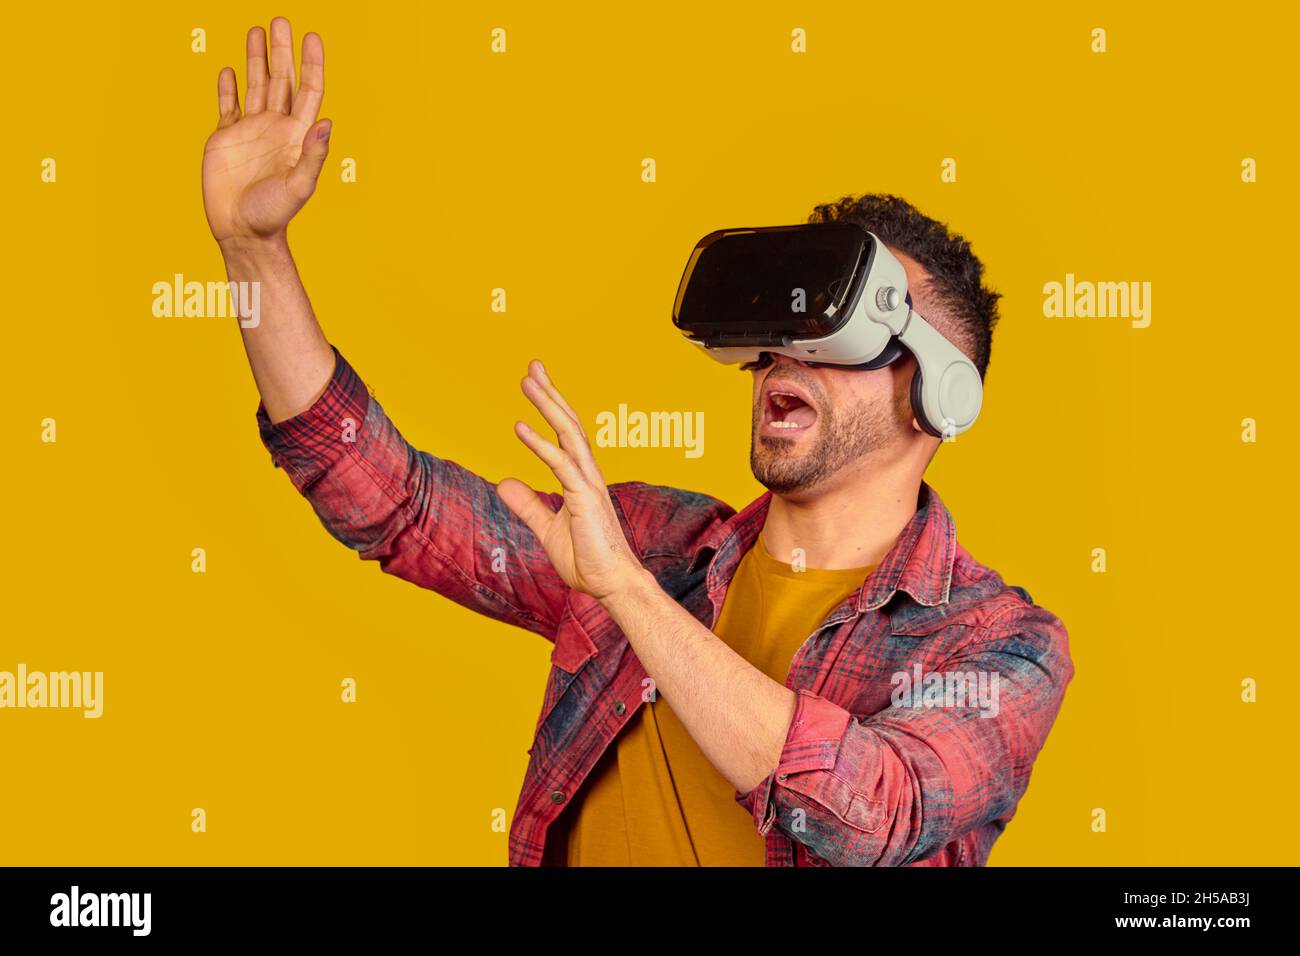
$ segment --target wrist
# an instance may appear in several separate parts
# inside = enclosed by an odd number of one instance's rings
[[[639,565],[629,570],[623,577],[619,585],[608,594],[598,599],[602,606],[612,614],[616,611],[643,604],[657,593],[663,593],[654,576],[643,566]]]
[[[259,272],[292,260],[285,231],[270,236],[262,237],[253,237],[241,236],[218,240],[218,244],[229,273],[238,272],[242,273]]]

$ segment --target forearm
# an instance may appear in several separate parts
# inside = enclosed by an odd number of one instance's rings
[[[272,239],[222,242],[221,246],[229,280],[236,282],[258,283],[258,314],[256,322],[240,321],[243,344],[261,399],[272,422],[280,422],[307,410],[324,391],[334,367],[334,354],[317,321],[284,235]]]
[[[646,671],[707,758],[738,791],[749,792],[777,767],[795,709],[795,693],[752,666],[664,592],[648,572],[602,603],[627,637]]]

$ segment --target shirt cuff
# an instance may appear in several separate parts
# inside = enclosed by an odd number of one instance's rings
[[[356,441],[369,409],[370,397],[367,387],[337,349],[331,346],[335,357],[334,369],[325,390],[310,408],[291,418],[272,424],[263,403],[259,403],[256,415],[260,436],[275,466],[283,468],[300,488],[324,472],[346,452],[346,444]]]
[[[781,784],[792,774],[816,770],[829,770],[835,766],[842,740],[851,718],[850,713],[835,703],[805,690],[798,690],[795,710],[783,749],[774,771],[749,793],[736,793],[737,802],[750,812],[759,833],[765,835],[771,830],[776,818],[776,805],[772,797],[774,787]]]

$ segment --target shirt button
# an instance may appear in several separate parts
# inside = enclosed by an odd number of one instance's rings
[[[626,704],[622,701],[617,701],[614,705],[614,711],[617,716],[622,716],[626,710]]]
[[[557,804],[565,802],[566,797],[563,791],[559,790],[555,790],[550,794],[552,802]]]

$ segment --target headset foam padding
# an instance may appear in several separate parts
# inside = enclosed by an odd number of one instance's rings
[[[944,438],[943,434],[929,419],[925,412],[922,395],[922,374],[919,361],[913,375],[910,389],[911,403],[917,421],[926,432],[936,437]]]

